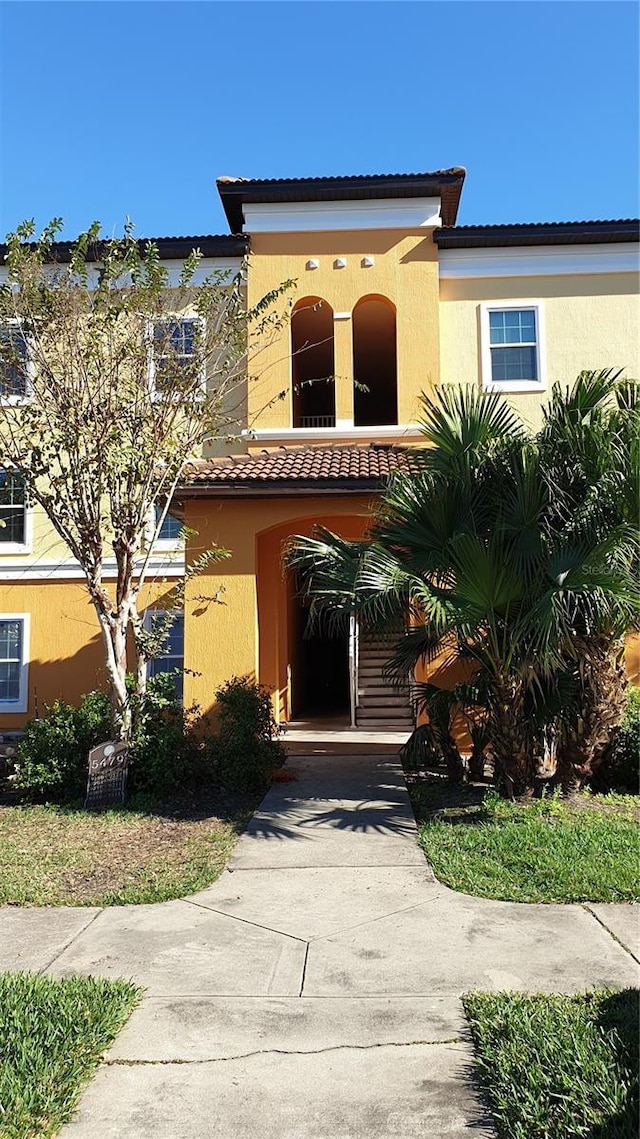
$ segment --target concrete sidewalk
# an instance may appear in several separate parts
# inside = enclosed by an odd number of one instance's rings
[[[390,1139],[432,1139],[493,1134],[470,1080],[471,1051],[459,997],[470,988],[570,992],[598,985],[621,986],[638,984],[638,906],[539,906],[487,901],[455,893],[436,883],[417,844],[415,826],[401,770],[391,757],[315,756],[289,759],[299,781],[273,787],[238,845],[227,870],[215,884],[189,899],[157,905],[105,909],[1,910],[0,968],[33,968],[59,977],[77,972],[130,977],[145,987],[147,994],[84,1095],[76,1120],[62,1131],[64,1139]]]

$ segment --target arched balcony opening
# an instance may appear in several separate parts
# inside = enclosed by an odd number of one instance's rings
[[[396,314],[394,305],[382,296],[369,296],[360,299],[353,311],[354,405],[354,426],[359,427],[394,425],[398,423],[397,394]]]
[[[292,380],[292,420],[294,428],[329,428],[335,426],[335,409],[334,316],[332,307],[319,297],[307,297],[300,300],[294,307],[291,320]]]

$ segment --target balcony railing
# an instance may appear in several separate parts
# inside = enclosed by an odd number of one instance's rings
[[[294,425],[300,428],[334,428],[336,424],[335,415],[313,415],[309,416],[299,416],[299,422]]]

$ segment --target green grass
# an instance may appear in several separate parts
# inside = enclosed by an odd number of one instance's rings
[[[115,1038],[140,998],[140,991],[130,982],[80,977],[58,980],[26,974],[0,973],[0,1134],[3,1139],[45,1139],[56,1134],[60,1127],[71,1118],[82,1087],[95,1070],[102,1054]]]
[[[481,897],[522,902],[629,902],[640,899],[640,841],[636,818],[637,798],[630,796],[581,796],[569,802],[553,797],[534,801],[524,805],[507,802],[490,793],[481,801],[460,789],[457,803],[443,805],[445,790],[422,785],[413,792],[421,845],[438,879],[458,891]]]
[[[0,904],[31,905],[115,905],[159,902],[187,895],[205,887],[218,877],[251,812],[245,803],[226,817],[182,817],[150,810],[120,809],[99,813],[52,806],[0,806]]]
[[[474,1039],[479,1076],[502,1139],[638,1139],[638,1038],[639,994],[636,989],[616,993],[601,991],[575,996],[534,996],[511,993],[469,994],[462,999]]]

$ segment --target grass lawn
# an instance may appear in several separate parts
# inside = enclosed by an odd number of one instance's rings
[[[532,801],[524,805],[507,802],[478,788],[453,788],[444,781],[436,783],[414,781],[411,795],[419,825],[420,842],[438,879],[456,890],[481,897],[522,902],[629,902],[640,899],[640,847],[637,815],[639,804],[637,797],[616,795],[596,796],[581,794],[566,802],[555,797]]]
[[[636,1139],[638,1123],[638,1022],[640,993],[635,989],[615,993],[600,991],[578,996],[534,996],[511,993],[468,994],[463,1001],[474,1039],[480,1078],[502,1139]]]
[[[187,895],[206,886],[218,877],[239,835],[257,803],[244,798],[222,812],[219,804],[211,806],[211,813],[182,807],[174,813],[130,808],[95,812],[50,806],[0,806],[0,904],[33,905],[97,905],[158,902]]]
[[[44,1139],[55,1134],[71,1116],[83,1085],[95,1070],[102,1054],[122,1028],[139,999],[141,991],[127,981],[113,981],[84,977],[59,980],[27,974],[0,973],[0,1135],[5,1139]]]

